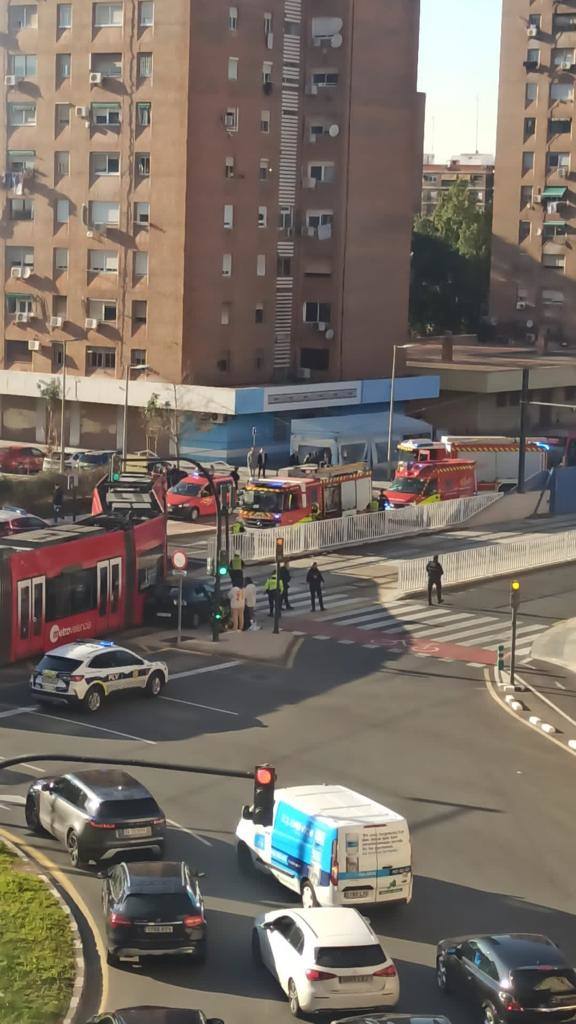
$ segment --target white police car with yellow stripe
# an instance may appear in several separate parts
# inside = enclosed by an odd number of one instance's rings
[[[57,647],[47,652],[33,670],[30,679],[30,691],[40,703],[54,703],[78,705],[84,710],[93,713],[99,710],[105,697],[118,692],[140,689],[149,697],[158,697],[168,680],[168,669],[165,663],[158,661],[149,661],[127,649],[105,640],[87,640]]]

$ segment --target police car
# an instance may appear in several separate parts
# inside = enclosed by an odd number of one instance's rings
[[[65,644],[47,652],[33,670],[30,679],[30,691],[40,703],[62,703],[80,706],[85,711],[95,713],[100,709],[104,698],[113,693],[136,689],[143,690],[148,697],[158,697],[168,680],[168,668],[164,662],[146,660],[127,649],[105,640],[87,640],[81,642]]]

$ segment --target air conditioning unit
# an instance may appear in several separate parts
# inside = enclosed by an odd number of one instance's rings
[[[325,334],[325,338],[328,340],[333,340],[335,336],[335,331],[331,328],[330,328],[326,330]]]
[[[558,213],[558,209],[559,203],[557,202],[549,202],[547,206],[547,212],[552,214],[556,214]]]
[[[272,49],[274,44],[274,37],[272,32],[271,32],[266,35],[266,45],[268,49]]]
[[[529,25],[527,29],[527,33],[528,37],[533,38],[537,37],[538,33],[538,27],[535,25]]]
[[[312,189],[316,187],[316,179],[312,177],[305,177],[303,183],[304,188]]]
[[[328,129],[328,133],[331,138],[335,138],[339,136],[340,129],[338,124],[331,124]]]
[[[516,309],[517,311],[524,310],[528,307],[526,301],[516,301]]]
[[[86,330],[96,330],[99,325],[98,319],[94,318],[86,318],[84,322],[84,326]]]
[[[298,376],[300,379],[307,380],[311,378],[311,368],[298,368]]]
[[[568,174],[568,168],[564,166],[558,168],[558,175],[561,177],[566,178]]]
[[[317,230],[316,228],[312,226],[308,226],[306,229],[306,233],[308,237],[316,237]]]
[[[28,323],[32,318],[30,313],[24,312],[17,312],[15,318],[16,323],[20,323],[24,324]]]
[[[343,36],[339,33],[335,33],[331,38],[330,42],[330,46],[335,49],[341,47],[343,42]]]
[[[318,95],[318,86],[315,84],[311,84],[311,85],[307,87],[306,92],[307,95],[314,96]]]
[[[94,234],[95,234],[93,230],[87,230],[86,233],[86,237],[92,239],[90,238],[94,238]]]
[[[76,116],[83,118],[89,118],[89,108],[86,106],[76,106],[75,109]]]
[[[98,72],[90,72],[89,77],[89,81],[90,85],[98,85],[102,84],[103,77],[102,73]]]
[[[32,273],[32,268],[27,266],[23,268],[22,269],[22,273],[21,275],[23,279],[28,279],[31,277]]]
[[[541,193],[537,193],[533,198],[533,202],[537,204],[542,204],[543,200]]]
[[[41,346],[40,339],[28,339],[28,350],[32,352],[39,351]]]
[[[12,267],[11,270],[10,274],[11,278],[22,278],[22,268],[20,267]]]
[[[63,326],[64,318],[61,316],[50,316],[50,328],[62,328]]]
[[[559,65],[560,69],[564,71],[570,71],[572,67],[572,62],[570,61],[562,61]]]
[[[17,83],[17,77],[14,75],[5,75],[4,80],[5,86],[10,87],[14,87]]]
[[[324,322],[317,322],[316,325],[316,329],[321,332],[325,332],[328,325]]]

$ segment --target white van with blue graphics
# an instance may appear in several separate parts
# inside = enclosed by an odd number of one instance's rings
[[[236,829],[240,867],[245,871],[255,868],[270,873],[289,889],[300,894],[305,907],[399,902],[408,903],[412,896],[411,841],[407,822],[400,814],[343,786],[319,784],[276,789],[273,824],[269,828],[254,824],[247,807]]]

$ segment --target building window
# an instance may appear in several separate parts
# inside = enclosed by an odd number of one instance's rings
[[[121,121],[121,108],[119,103],[93,103],[91,107],[92,119],[92,123],[97,126],[116,127],[120,125]]]
[[[103,226],[118,226],[120,217],[120,204],[116,202],[100,201],[91,201],[89,204],[89,220],[90,226],[96,227]]]
[[[562,291],[550,289],[543,289],[541,293],[541,300],[544,305],[562,305],[564,302],[564,294]]]
[[[140,349],[131,349],[131,355],[130,366],[146,366],[147,360],[147,355],[146,350]]]
[[[563,170],[568,174],[570,167],[570,152],[547,152],[547,170],[550,172],[554,172]]]
[[[574,62],[574,49],[570,47],[556,47],[558,48],[553,48],[551,56],[553,66],[563,70],[570,70]]]
[[[122,53],[92,53],[90,59],[90,71],[101,74],[105,78],[120,79],[122,76]]]
[[[133,328],[136,329],[147,324],[147,300],[133,300],[132,305],[132,318]]]
[[[267,134],[270,132],[270,124],[271,116],[269,110],[262,110],[260,117],[260,132]]]
[[[133,268],[134,278],[140,280],[148,277],[148,273],[149,259],[147,251],[138,251],[134,253],[133,260]]]
[[[323,162],[321,163],[311,163],[308,167],[308,178],[318,183],[333,183],[335,180],[335,164],[331,162]]]
[[[258,206],[258,228],[267,228],[267,206]]]
[[[118,252],[113,250],[88,250],[88,271],[92,273],[113,274],[118,274]]]
[[[153,0],[140,0],[139,5],[139,26],[142,28],[153,26],[154,22],[154,4]]]
[[[330,323],[331,319],[331,307],[330,303],[311,301],[304,303],[304,322],[309,324],[324,323]]]
[[[86,362],[87,370],[104,369],[115,369],[116,363],[116,353],[115,349],[109,348],[88,348],[86,356]]]
[[[8,113],[8,126],[36,125],[36,103],[7,103]]]
[[[223,224],[225,229],[232,229],[234,221],[234,208],[232,204],[224,204]]]
[[[574,97],[574,87],[572,82],[552,82],[550,88],[550,100],[556,102],[572,102]]]
[[[143,128],[151,125],[151,102],[138,102],[136,105],[136,124],[138,128]]]
[[[123,23],[123,6],[122,2],[106,3],[97,2],[93,4],[93,23],[94,27],[121,27]]]
[[[227,354],[219,358],[216,363],[217,369],[221,372],[227,372],[230,368],[230,363],[229,354]]]
[[[520,208],[523,209],[531,205],[533,196],[533,190],[532,186],[521,186],[520,195]]]
[[[10,220],[25,220],[29,221],[33,220],[34,208],[32,199],[14,198],[9,199],[9,216]]]
[[[263,85],[268,85],[272,84],[272,75],[273,63],[269,61],[264,61],[262,65],[262,81]]]
[[[22,270],[29,269],[32,273],[34,269],[34,248],[27,246],[6,246],[6,261],[9,269],[18,268]]]
[[[572,31],[576,31],[576,13],[570,12],[565,12],[561,13],[553,13],[553,32]]]
[[[518,238],[520,244],[521,243],[530,238],[531,226],[530,221],[521,220],[519,223],[519,234]]]
[[[224,118],[224,126],[228,132],[238,132],[239,114],[238,108],[227,108]]]
[[[571,128],[572,122],[571,118],[564,118],[560,119],[550,118],[548,121],[548,127],[549,135],[551,136],[559,134],[566,134],[571,132]]]
[[[222,276],[226,277],[230,277],[232,273],[232,254],[225,253],[222,257]]]
[[[140,177],[150,177],[150,153],[136,153],[136,174]]]
[[[334,70],[317,70],[312,73],[312,86],[317,89],[322,88],[333,88],[338,85],[339,75],[337,70],[333,69]]]
[[[261,158],[259,161],[259,181],[267,181],[270,173],[270,162],[268,158]]]
[[[55,162],[55,177],[58,179],[68,176],[70,172],[70,155],[68,151],[57,151],[54,158]]]
[[[287,231],[292,230],[293,224],[293,211],[292,207],[286,206],[281,206],[279,210],[279,217],[278,226],[280,230]]]
[[[59,31],[61,31],[72,27],[72,3],[59,3],[57,6],[57,27]]]
[[[228,12],[228,31],[236,31],[238,26],[238,8],[235,6],[230,6]]]
[[[526,105],[530,104],[537,101],[538,95],[538,84],[535,82],[527,82],[525,88],[525,101]]]
[[[69,251],[67,248],[57,247],[54,250],[54,272],[57,274],[68,271],[69,259]]]
[[[65,198],[56,200],[55,213],[55,221],[56,225],[64,224],[69,222],[70,212],[70,204],[68,199]]]
[[[34,314],[34,305],[32,297],[13,293],[6,295],[6,303],[7,311],[10,316],[14,316],[19,313],[26,313],[30,315]]]
[[[144,53],[142,52],[138,54],[138,74],[139,78],[143,79],[152,78],[153,57],[152,53]]]
[[[559,270],[564,272],[565,268],[565,255],[561,254],[543,253],[542,258],[542,265],[547,268]]]
[[[311,210],[306,212],[306,219],[307,235],[316,237],[322,240],[328,239],[332,236],[333,210]]]
[[[238,78],[238,58],[233,57],[229,57],[228,60],[227,70],[227,74],[228,80],[232,81],[236,81]]]
[[[524,118],[524,141],[534,135],[536,130],[536,118],[532,117]]]
[[[10,33],[16,33],[25,28],[37,28],[37,4],[26,4],[24,5],[14,5],[8,6],[8,28]]]
[[[534,166],[534,153],[529,151],[522,153],[522,173],[524,174],[532,171]]]
[[[69,103],[55,103],[55,118],[56,130],[59,131],[70,125],[70,112],[71,108]]]
[[[528,48],[526,55],[525,66],[528,70],[535,70],[539,67],[540,59],[540,52],[539,48]]]
[[[134,205],[134,221],[135,225],[149,225],[150,221],[150,204],[147,202],[136,202]]]
[[[91,155],[91,171],[94,176],[117,176],[120,172],[120,156],[118,152],[93,152]]]
[[[266,39],[272,32],[273,26],[273,17],[271,12],[265,12],[264,15],[264,34]]]
[[[116,300],[89,299],[87,303],[88,317],[95,319],[102,323],[115,323],[117,319],[117,305]]]
[[[35,151],[8,150],[7,159],[7,166],[9,171],[14,173],[21,174],[34,171],[35,165]]]
[[[545,222],[543,226],[543,239],[546,241],[565,237],[568,233],[566,221],[552,221],[550,222]]]
[[[292,277],[292,258],[288,256],[277,256],[277,277],[281,278]]]
[[[225,159],[225,178],[229,179],[235,177],[235,158],[232,156],[227,156]]]
[[[266,275],[266,258],[265,254],[257,254],[257,267],[256,271],[257,275],[261,277]]]
[[[300,350],[300,368],[320,371],[327,371],[329,368],[329,351],[326,349],[304,348]]]
[[[221,325],[229,325],[231,318],[231,304],[228,302],[226,302],[221,305],[220,317],[220,321]]]
[[[264,322],[264,307],[262,303],[258,303],[255,308],[254,315],[255,323],[259,324]]]
[[[9,54],[8,61],[8,69],[10,74],[20,78],[26,78],[35,77],[37,73],[37,59],[36,55],[14,54]]]
[[[71,77],[71,54],[65,53],[58,53],[56,56],[56,81],[59,83]]]

